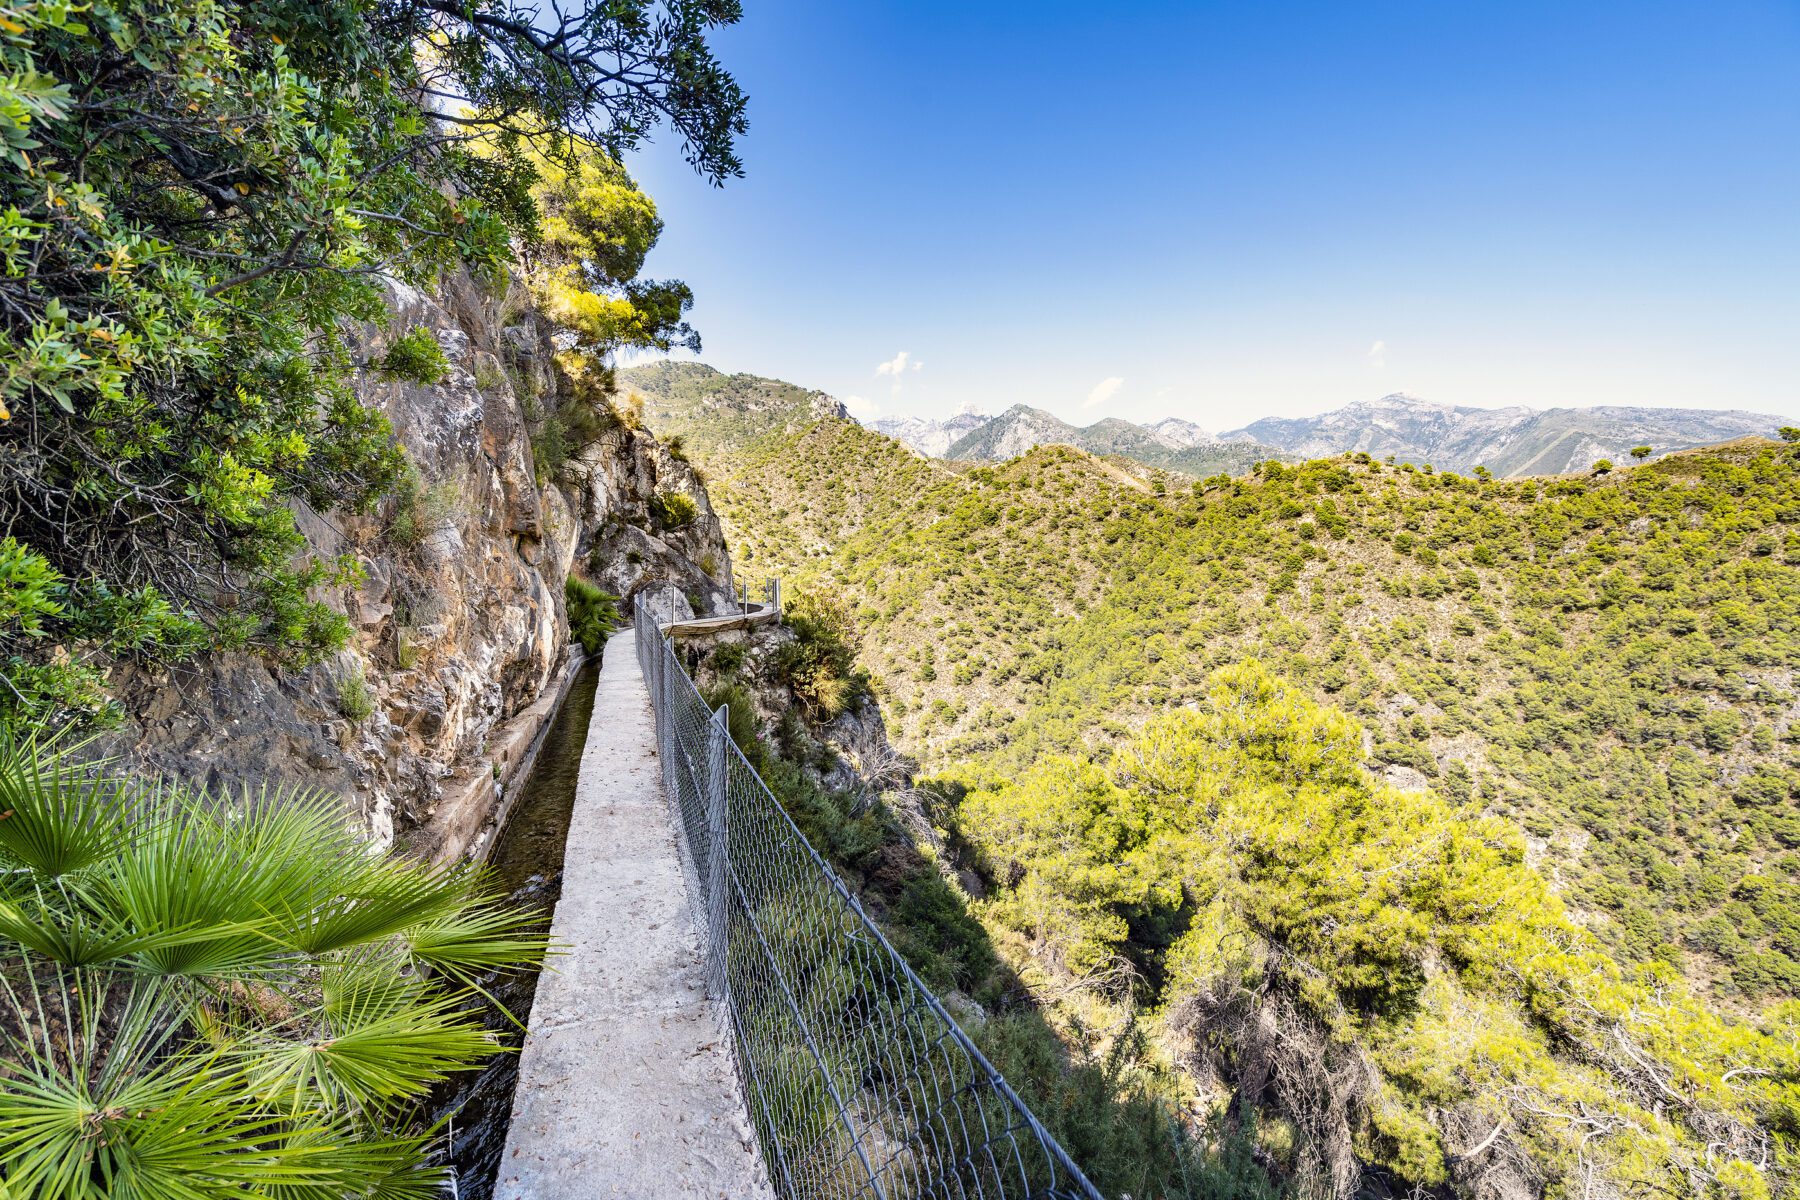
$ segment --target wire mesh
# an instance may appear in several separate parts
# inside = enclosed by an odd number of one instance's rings
[[[725,709],[710,712],[655,618],[640,606],[635,621],[636,649],[652,697],[665,790],[681,830],[688,887],[708,955],[709,987],[730,1038],[771,1183],[789,1200],[910,1200],[941,1197],[968,1200],[1101,1200],[1099,1194],[867,916],[854,895],[805,838],[727,734]]]

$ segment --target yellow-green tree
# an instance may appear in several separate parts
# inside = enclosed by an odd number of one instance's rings
[[[1523,837],[1507,823],[1455,808],[1430,791],[1387,787],[1362,769],[1362,729],[1344,713],[1317,703],[1252,662],[1216,671],[1202,705],[1153,720],[1103,765],[1062,758],[968,795],[961,824],[999,886],[990,913],[1034,938],[1072,973],[1091,973],[1114,955],[1155,962],[1162,987],[1149,997],[1196,1067],[1204,1065],[1299,1129],[1290,1167],[1341,1192],[1362,1161],[1419,1185],[1509,1183],[1584,1196],[1596,1179],[1625,1192],[1760,1196],[1786,1185],[1800,1106],[1800,1065],[1790,1011],[1779,1009],[1765,1028],[1726,1019],[1700,1006],[1667,968],[1622,969],[1575,921],[1524,858]],[[1154,935],[1172,925],[1179,932],[1164,952]]]

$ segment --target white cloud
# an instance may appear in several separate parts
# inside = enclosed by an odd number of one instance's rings
[[[1385,366],[1385,359],[1386,349],[1385,342],[1377,339],[1370,348],[1366,356],[1370,366],[1376,368],[1381,368]]]
[[[892,359],[878,364],[874,372],[879,376],[888,376],[893,379],[892,392],[896,397],[900,394],[902,387],[902,379],[906,374],[918,372],[922,367],[922,363],[912,358],[909,352],[902,350]]]
[[[899,378],[909,371],[916,372],[922,368],[922,362],[912,359],[910,353],[902,350],[892,359],[877,365],[876,375],[886,375]]]
[[[880,412],[879,406],[875,403],[858,396],[852,395],[844,398],[843,403],[846,409],[852,413],[861,416],[874,416]]]
[[[1091,409],[1107,402],[1122,388],[1124,381],[1121,377],[1109,377],[1099,382],[1091,389],[1087,398],[1081,406],[1085,409]]]

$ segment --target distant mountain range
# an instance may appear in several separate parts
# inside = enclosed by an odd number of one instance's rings
[[[1291,419],[1268,418],[1223,435],[1226,439],[1270,444],[1297,458],[1319,458],[1355,451],[1462,472],[1483,465],[1498,476],[1558,474],[1586,470],[1599,459],[1622,459],[1634,446],[1649,445],[1657,455],[1753,436],[1772,437],[1787,418],[1742,411],[1610,406],[1538,410],[1522,407],[1483,409],[1435,403],[1399,393],[1371,402],[1361,402],[1315,417]]]
[[[998,461],[1016,457],[1039,445],[1066,444],[1098,456],[1119,456],[1152,467],[1199,476],[1244,473],[1254,462],[1284,456],[1277,449],[1249,442],[1227,443],[1190,422],[1169,418],[1148,427],[1109,417],[1086,427],[1073,426],[1044,411],[1019,404],[992,418],[977,418],[975,414],[964,414],[955,420],[979,422],[956,437],[938,457],[967,461]],[[873,427],[923,451],[921,447],[887,428],[894,421],[874,421]],[[933,442],[942,438],[936,430]]]
[[[990,423],[994,419],[988,415],[970,411],[959,413],[944,421],[918,417],[894,417],[880,418],[867,423],[869,427],[890,437],[929,457],[941,458],[948,457],[950,449],[960,438]]]
[[[1657,455],[1752,436],[1772,436],[1785,418],[1743,411],[1610,406],[1540,410],[1519,406],[1496,409],[1451,406],[1397,393],[1309,418],[1269,418],[1214,436],[1190,422],[1171,417],[1147,426],[1111,418],[1081,428],[1040,410],[1017,404],[995,418],[966,412],[945,423],[922,418],[882,418],[870,426],[932,457],[978,461],[1005,460],[1042,444],[1066,444],[1100,455],[1119,455],[1156,467],[1201,475],[1239,472],[1263,458],[1302,460],[1356,452],[1464,473],[1482,465],[1500,477],[1585,471],[1598,459],[1623,459],[1634,446],[1649,445]]]
[[[1296,461],[1356,452],[1464,473],[1482,465],[1500,477],[1587,471],[1599,459],[1624,460],[1634,446],[1649,445],[1656,456],[1751,436],[1770,437],[1790,419],[1743,411],[1610,406],[1554,409],[1456,407],[1397,393],[1309,418],[1268,418],[1215,436],[1189,421],[1171,417],[1146,426],[1111,417],[1087,426],[1074,426],[1030,405],[1015,405],[996,416],[966,411],[942,421],[918,417],[883,417],[865,424],[930,458],[989,463],[1014,458],[1039,445],[1065,444],[1098,456],[1121,458],[1151,468],[1199,476],[1246,473],[1258,460]],[[823,418],[852,419],[842,405],[826,393],[751,375],[727,375],[703,364],[664,362],[622,371],[620,384],[644,397],[653,426],[672,421],[698,450],[721,444],[741,445],[771,432],[787,432]]]

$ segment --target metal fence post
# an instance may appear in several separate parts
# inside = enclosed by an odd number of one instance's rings
[[[707,797],[709,843],[707,891],[709,946],[715,998],[722,1002],[726,999],[725,972],[727,941],[729,827],[728,752],[729,730],[729,709],[722,704],[712,715],[709,731]]]
[[[659,630],[654,630],[659,668],[657,726],[659,734],[659,753],[662,759],[662,767],[666,795],[679,806],[679,781],[675,763],[674,722],[669,711],[669,670],[672,653],[669,645]]]

